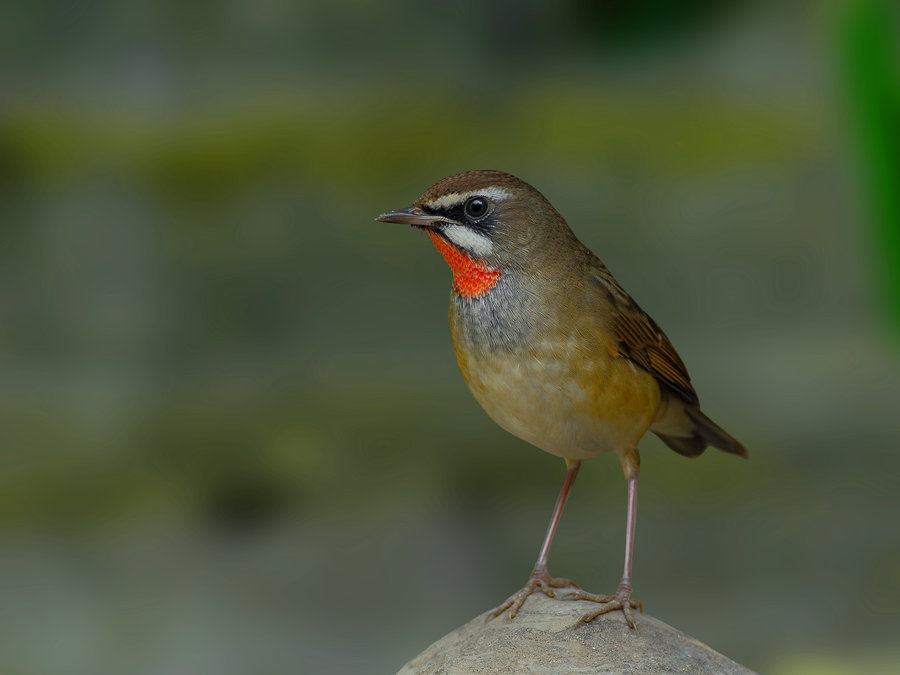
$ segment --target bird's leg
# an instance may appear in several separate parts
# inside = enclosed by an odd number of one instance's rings
[[[614,595],[597,595],[578,590],[566,595],[566,599],[579,600],[587,600],[603,604],[596,610],[588,613],[581,617],[577,625],[589,622],[598,616],[616,610],[622,611],[628,624],[632,629],[636,628],[631,610],[636,609],[642,611],[641,602],[631,599],[632,587],[632,567],[636,516],[637,494],[637,474],[628,479],[628,490],[626,524],[626,537],[625,558],[623,575]]]
[[[570,491],[580,467],[581,460],[567,460],[567,472],[556,502],[546,534],[537,560],[527,583],[519,590],[487,615],[486,620],[497,617],[508,609],[508,619],[513,619],[529,595],[538,589],[550,597],[556,597],[555,588],[579,588],[571,580],[563,578],[552,578],[547,571],[547,562],[550,547]]]

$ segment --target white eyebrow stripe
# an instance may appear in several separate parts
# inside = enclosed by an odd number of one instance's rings
[[[512,197],[510,193],[498,187],[487,187],[482,189],[463,192],[461,193],[457,192],[445,194],[438,198],[428,201],[424,205],[430,209],[441,209],[450,207],[462,203],[468,199],[475,196],[481,196],[486,197],[496,202],[500,202],[508,199]]]
[[[491,253],[493,247],[490,238],[465,226],[445,223],[440,232],[455,245],[468,251],[478,257],[485,257]]]

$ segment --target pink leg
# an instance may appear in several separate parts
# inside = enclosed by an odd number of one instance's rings
[[[625,561],[624,565],[623,576],[618,587],[623,587],[631,590],[632,569],[635,533],[637,500],[637,479],[636,477],[628,481],[627,486],[628,495],[627,500]]]
[[[496,617],[508,610],[508,619],[513,619],[529,595],[538,589],[550,597],[557,597],[553,588],[579,588],[569,579],[550,577],[547,571],[547,565],[549,550],[570,491],[579,470],[581,461],[567,460],[567,472],[556,502],[546,534],[532,572],[526,585],[489,613],[486,620]]]
[[[580,599],[603,603],[598,609],[581,617],[580,622],[586,623],[603,614],[621,609],[627,622],[632,629],[636,629],[631,609],[642,609],[641,603],[631,599],[632,587],[632,569],[636,516],[637,498],[637,475],[628,480],[628,490],[626,524],[626,535],[625,558],[623,575],[614,595],[597,595],[578,590],[566,595],[566,599],[576,600]]]

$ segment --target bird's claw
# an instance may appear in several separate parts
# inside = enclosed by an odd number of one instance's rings
[[[636,626],[631,609],[636,609],[642,612],[642,603],[631,598],[631,588],[620,586],[616,591],[616,595],[601,595],[589,593],[579,590],[565,596],[565,599],[578,600],[586,600],[602,604],[599,608],[582,616],[577,622],[575,627],[588,623],[598,616],[621,609],[630,628],[636,630]]]
[[[526,600],[534,591],[539,590],[549,597],[554,598],[558,597],[555,589],[566,588],[575,589],[575,592],[582,592],[579,586],[567,578],[552,578],[544,569],[532,573],[527,583],[520,589],[513,594],[503,603],[487,614],[484,621],[488,621],[499,616],[506,611],[510,620],[514,619],[520,609]]]

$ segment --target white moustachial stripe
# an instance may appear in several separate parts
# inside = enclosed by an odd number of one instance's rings
[[[457,246],[471,253],[476,257],[483,257],[491,253],[493,246],[489,237],[469,228],[465,226],[445,223],[441,231],[444,236]]]

